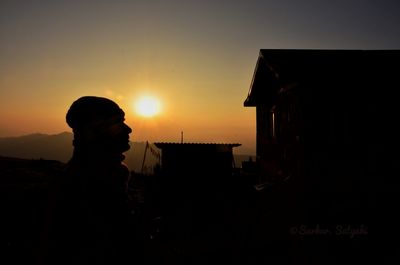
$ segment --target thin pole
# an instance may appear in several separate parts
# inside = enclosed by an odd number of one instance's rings
[[[181,145],[183,142],[183,131],[181,131]]]
[[[145,148],[143,160],[141,169],[141,173],[143,174],[145,161],[146,157],[147,150],[149,146],[149,144],[147,140],[146,142],[146,146]]]

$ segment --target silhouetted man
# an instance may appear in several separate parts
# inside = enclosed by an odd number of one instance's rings
[[[127,185],[129,171],[123,163],[124,157],[123,153],[129,149],[129,135],[132,131],[130,127],[124,123],[124,113],[116,103],[106,98],[89,96],[84,96],[73,102],[66,116],[67,123],[73,129],[74,137],[73,144],[74,150],[65,175],[59,186],[55,207],[50,251],[51,263],[58,264],[124,264],[132,253],[130,242],[133,240],[130,231]]]

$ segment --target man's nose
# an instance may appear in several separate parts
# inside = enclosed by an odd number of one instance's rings
[[[125,130],[126,130],[128,134],[129,134],[133,132],[132,128],[128,126],[128,125],[124,123]]]

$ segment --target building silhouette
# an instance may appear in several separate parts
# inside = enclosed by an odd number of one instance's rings
[[[393,181],[392,175],[395,158],[391,153],[397,153],[399,140],[396,122],[399,116],[398,101],[394,93],[399,87],[398,75],[400,71],[399,61],[400,51],[396,50],[282,50],[264,49],[260,51],[249,93],[244,103],[245,107],[256,107],[257,133],[257,160],[261,181],[277,182],[291,179],[306,189],[341,190],[368,189],[372,187],[386,190],[391,187],[385,183]]]
[[[228,251],[227,242],[231,233],[229,226],[231,222],[227,214],[227,207],[231,199],[229,193],[234,181],[233,176],[234,169],[233,148],[241,145],[239,144],[191,143],[153,143],[157,148],[161,149],[161,165],[159,173],[159,180],[161,193],[158,200],[163,220],[163,226],[161,237],[167,242],[169,247],[179,249],[183,256],[187,255],[196,260],[206,259],[218,256],[230,257],[224,251]]]
[[[260,244],[267,242],[276,252],[285,249],[279,257],[290,257],[296,260],[295,264],[322,264],[329,260],[336,264],[363,264],[369,262],[376,263],[394,258],[399,248],[389,243],[397,237],[397,223],[394,211],[398,200],[399,144],[399,132],[397,123],[399,119],[399,103],[396,94],[399,89],[400,50],[321,50],[261,49],[259,55],[250,88],[243,106],[256,108],[256,168],[259,184],[263,184],[262,198],[263,208],[268,214],[263,221],[265,229],[262,239],[255,240]],[[350,230],[365,230],[363,235],[354,239],[337,232],[344,225]],[[306,233],[296,234],[302,227]],[[325,236],[318,233],[325,230]]]
[[[168,175],[183,176],[189,177],[195,175],[200,175],[204,177],[211,174],[216,175],[230,175],[234,166],[233,152],[233,148],[241,145],[239,144],[227,144],[205,143],[163,143],[155,143],[155,146],[161,149],[161,168],[164,173]]]
[[[241,145],[239,144],[194,143],[168,143],[158,142],[153,144],[161,150],[161,163],[159,173],[163,188],[163,190],[167,193],[164,197],[164,202],[170,200],[164,208],[174,212],[180,205],[190,203],[193,208],[212,209],[218,204],[216,203],[225,192],[233,181],[234,163],[233,152],[233,148]]]

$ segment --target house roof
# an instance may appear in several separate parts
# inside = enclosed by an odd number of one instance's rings
[[[340,79],[345,80],[345,78],[358,78],[368,76],[368,74],[374,73],[374,69],[381,69],[379,73],[385,73],[384,68],[394,63],[398,64],[400,57],[400,50],[334,50],[312,49],[261,49],[259,55],[247,97],[243,106],[255,106],[260,103],[264,103],[272,100],[277,91],[290,86],[307,79],[316,82],[331,82]]]
[[[155,146],[161,149],[165,147],[199,147],[197,146],[204,147],[208,146],[211,147],[217,146],[226,147],[237,147],[242,145],[238,143],[183,143],[165,142],[157,142],[153,144],[155,145]]]
[[[158,142],[154,143],[156,147],[160,148],[163,152],[171,152],[175,155],[177,154],[184,155],[188,155],[208,153],[208,154],[213,153],[232,153],[232,149],[241,145],[237,143],[228,143],[230,144],[224,143],[174,143]]]

